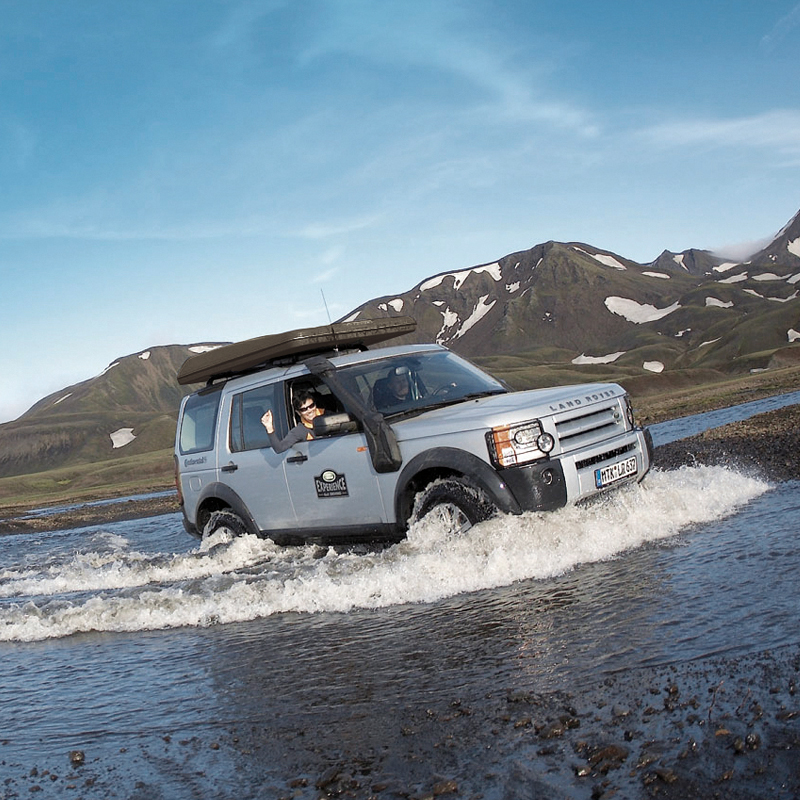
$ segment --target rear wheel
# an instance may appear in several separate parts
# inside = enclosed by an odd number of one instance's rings
[[[249,532],[246,525],[239,515],[232,511],[228,510],[213,511],[203,529],[203,538],[207,537],[221,530],[228,530],[232,535],[237,536],[247,535]]]
[[[411,521],[416,522],[428,517],[446,526],[450,533],[461,533],[469,530],[472,526],[493,516],[497,510],[484,491],[465,480],[460,478],[449,478],[432,484],[425,488],[417,497]]]

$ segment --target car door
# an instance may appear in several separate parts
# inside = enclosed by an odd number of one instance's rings
[[[265,385],[232,395],[230,401],[228,452],[226,458],[220,458],[219,467],[223,481],[242,499],[260,530],[268,532],[292,529],[296,524],[296,517],[286,481],[285,454],[276,454],[271,447],[265,430],[259,419],[270,408],[277,419],[284,417],[282,391],[282,383]]]
[[[297,443],[286,452],[284,466],[287,483],[299,528],[336,530],[378,525],[387,521],[376,472],[373,467],[365,435],[358,430]],[[323,382],[310,376],[304,376],[286,385],[286,408],[292,408],[292,396],[308,391],[317,401],[318,408],[328,413],[342,412],[344,406]],[[289,419],[288,426],[292,425],[297,420]]]
[[[299,527],[336,529],[373,525],[387,521],[376,473],[373,468],[365,436],[360,431],[297,443],[285,453],[285,475]]]

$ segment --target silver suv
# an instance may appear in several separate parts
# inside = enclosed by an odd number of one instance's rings
[[[237,534],[252,533],[282,543],[384,541],[402,540],[410,522],[433,512],[444,516],[451,528],[465,528],[494,514],[552,510],[644,477],[650,466],[653,446],[648,432],[636,426],[627,394],[617,384],[591,384],[516,392],[438,344],[385,347],[369,351],[366,346],[414,330],[413,319],[396,318],[335,324],[251,340],[188,358],[178,374],[179,383],[207,382],[207,386],[185,398],[181,406],[175,445],[176,478],[187,530],[201,537],[224,527]],[[274,423],[273,444],[298,424],[293,397],[310,395],[325,413],[315,418],[309,437],[277,453],[261,419],[269,409]]]

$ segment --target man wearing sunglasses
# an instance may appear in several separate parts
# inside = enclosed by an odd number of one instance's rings
[[[314,439],[313,420],[326,412],[322,409],[317,407],[315,397],[309,392],[301,392],[293,398],[292,404],[300,420],[283,439],[279,439],[275,433],[273,415],[271,409],[266,411],[261,418],[261,422],[266,430],[273,450],[277,453],[282,453],[299,442]]]

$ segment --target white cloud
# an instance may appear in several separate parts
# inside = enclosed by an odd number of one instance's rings
[[[670,122],[653,126],[642,133],[658,145],[682,147],[689,145],[720,147],[734,147],[765,148],[789,154],[800,155],[800,111],[792,109],[781,109],[747,117],[724,119],[704,119]]]
[[[778,21],[768,33],[763,36],[760,42],[760,47],[767,52],[772,52],[778,45],[782,41],[795,29],[800,25],[800,4],[798,4],[787,14],[778,20]]]

